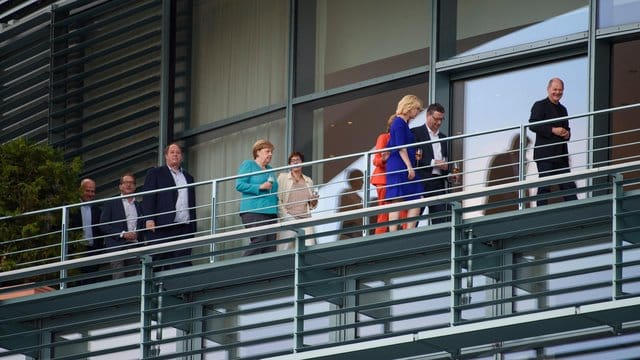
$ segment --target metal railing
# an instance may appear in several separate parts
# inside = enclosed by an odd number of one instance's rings
[[[51,343],[13,348],[0,356],[45,349],[78,351],[78,344],[100,343],[128,334],[142,334],[141,358],[170,358],[179,355],[224,353],[231,357],[260,358],[296,352],[314,357],[338,345],[359,344],[359,351],[376,344],[379,339],[406,334],[426,334],[456,326],[462,335],[471,324],[492,320],[486,331],[504,334],[499,321],[523,316],[519,334],[542,335],[539,324],[528,325],[525,320],[528,313],[553,322],[554,311],[578,307],[586,312],[591,304],[620,303],[623,321],[610,320],[622,335],[640,330],[633,322],[638,318],[640,271],[640,193],[635,189],[640,182],[638,177],[624,179],[624,175],[640,171],[640,161],[579,171],[567,176],[555,176],[540,180],[528,180],[492,187],[489,192],[513,191],[560,181],[607,178],[590,189],[606,193],[571,203],[465,219],[464,212],[475,210],[454,205],[451,223],[306,247],[304,233],[297,237],[295,250],[198,265],[178,271],[153,272],[152,254],[188,247],[194,248],[274,231],[274,225],[238,230],[23,269],[3,273],[2,280],[22,279],[93,263],[107,262],[134,254],[141,259],[142,275],[91,285],[55,291],[44,305],[25,315],[11,309],[22,302],[14,300],[0,307],[6,326],[30,324],[36,319],[70,318],[44,326],[0,334],[0,344],[6,348],[11,339],[49,331],[59,339]],[[482,193],[463,191],[420,200],[350,211],[354,216],[367,217],[386,211],[426,205],[436,200],[459,204]],[[337,214],[292,221],[276,227],[290,230],[339,221],[350,214]],[[120,342],[101,351],[112,354],[126,353],[136,346]],[[114,326],[77,338],[72,335],[80,328],[103,328],[108,318]],[[603,329],[584,330],[576,320],[576,327],[558,329],[582,332],[574,337],[587,338]],[[189,350],[186,344],[205,340],[209,346]],[[100,354],[81,347],[83,352],[69,358]],[[87,320],[79,314],[87,310],[99,316]],[[75,298],[83,299],[71,307],[62,305]],[[117,322],[135,324],[124,331]],[[550,334],[560,331],[552,326],[543,328]],[[203,253],[193,257],[207,259],[211,254]],[[60,307],[49,305],[59,297]],[[139,324],[135,317],[141,308]]]
[[[436,338],[442,346],[432,350],[420,344],[421,353],[470,354],[505,353],[546,343],[539,337],[547,334],[549,344],[565,337],[573,341],[611,334],[637,334],[640,300],[640,192],[640,159],[626,156],[619,164],[588,163],[570,173],[539,179],[523,172],[521,180],[475,189],[480,181],[467,181],[482,170],[462,165],[464,180],[460,189],[423,199],[369,207],[372,199],[363,194],[363,209],[344,211],[328,206],[316,210],[312,217],[246,229],[228,220],[239,215],[233,209],[239,198],[231,187],[237,176],[196,183],[200,197],[213,200],[198,202],[198,232],[194,238],[93,255],[70,251],[65,259],[53,258],[0,274],[1,283],[38,279],[32,284],[21,284],[10,290],[23,290],[44,285],[53,286],[53,293],[0,301],[4,329],[0,334],[0,357],[21,354],[50,354],[69,359],[109,354],[129,358],[170,358],[193,355],[236,358],[267,358],[295,353],[296,358],[312,358],[340,352],[362,353],[373,347],[381,355],[393,350],[392,341],[411,354],[412,343],[422,338],[427,345]],[[450,222],[379,235],[370,235],[377,225],[366,221],[380,213],[436,204],[451,203]],[[247,257],[237,254],[257,246],[248,244],[247,237],[292,230],[298,235],[277,242],[295,241],[295,249]],[[536,207],[532,205],[539,197],[529,189],[575,180],[580,186],[569,193],[582,194],[579,201]],[[187,248],[197,249],[190,257],[193,267],[156,272],[152,270],[163,263],[151,259],[156,254]],[[344,176],[319,184],[321,204],[338,201]],[[86,266],[104,264],[129,257],[138,258],[140,264],[117,270],[105,269],[92,273],[73,273]],[[64,221],[61,229],[48,232],[63,239],[52,246],[64,247],[84,240],[66,238]],[[367,159],[373,152],[353,154],[354,164],[364,164],[363,178],[368,178]],[[343,231],[361,231],[363,236],[345,241],[334,241]],[[139,270],[141,274],[110,281],[114,271]],[[103,276],[104,281],[84,286],[57,286]],[[32,216],[54,211],[68,213],[76,204],[23,215]],[[482,330],[501,340],[499,345],[473,334]],[[496,202],[486,202],[489,196],[504,194],[521,195]],[[362,219],[361,224],[345,230],[337,225],[353,219]],[[321,170],[331,159],[302,164]],[[518,324],[518,338],[508,332],[512,322]],[[528,314],[535,314],[536,321],[548,321],[547,327],[529,319]],[[567,314],[575,316],[561,326],[557,325]],[[319,245],[304,245],[311,236]],[[480,137],[485,133],[450,138]],[[435,214],[426,214],[417,220],[424,221]],[[313,235],[300,230],[315,227]],[[586,325],[580,313],[592,320]],[[488,215],[485,210],[500,208]]]
[[[86,249],[87,242],[102,241],[111,234],[103,234],[91,239],[83,239],[80,225],[72,226],[69,214],[80,212],[81,205],[96,206],[115,198],[111,198],[41,210],[10,217],[1,217],[0,222],[5,224],[16,223],[23,226],[46,222],[45,231],[36,232],[30,236],[13,239],[2,239],[3,249],[19,248],[15,251],[4,251],[0,256],[7,262],[17,255],[25,260],[15,265],[15,269],[88,256],[98,253]],[[490,159],[500,155],[495,153],[477,154],[464,158],[452,158],[447,162],[461,164],[462,183],[458,184],[449,183],[449,191],[454,192],[469,189],[481,190],[493,185],[534,178],[539,175],[531,165],[532,144],[528,142],[527,131],[531,124],[522,124],[517,126],[447,137],[447,145],[455,149],[464,147],[470,141],[484,142],[487,136],[498,134],[505,138],[512,137],[517,140],[510,149],[501,154],[512,160],[494,166],[486,167],[473,165],[480,162],[491,163]],[[315,183],[320,196],[318,208],[312,211],[312,217],[322,216],[354,208],[353,203],[341,203],[341,197],[361,198],[361,204],[355,206],[364,208],[376,205],[375,188],[368,183],[372,173],[372,158],[376,153],[401,148],[397,147],[383,150],[375,150],[275,168],[269,171],[275,174],[301,166],[305,173],[323,174],[329,170],[338,174],[327,181]],[[186,187],[194,187],[198,195],[198,201],[195,207],[197,214],[197,231],[194,235],[212,234],[242,229],[239,214],[240,195],[235,189],[235,183],[238,178],[264,173],[256,172],[251,174],[235,175],[222,178],[197,182]],[[572,162],[571,170],[597,167],[608,164],[640,160],[640,153],[629,150],[627,156],[616,158],[597,156],[624,147],[640,147],[640,128],[633,130],[571,139],[569,143],[581,143],[584,147],[571,155],[572,159],[580,157],[588,160],[582,163]],[[527,193],[536,191],[529,189],[521,189],[518,194],[501,193],[494,199],[489,195],[466,201],[463,206],[478,210],[464,215],[468,217],[508,210],[515,206],[521,208],[533,206],[531,202],[523,201],[512,202],[513,198],[525,199]],[[372,219],[365,217],[360,219],[346,215],[334,223],[324,225],[324,229],[335,230],[327,235],[314,237],[317,243],[337,240],[347,230],[340,227],[341,223],[350,224],[360,224],[355,231],[367,236],[373,229]],[[218,244],[215,252],[221,259],[240,256],[244,250],[251,247],[246,240],[231,239],[228,243]],[[640,104],[636,104],[560,118],[585,121],[597,115],[640,108]],[[354,189],[349,188],[348,172],[354,169],[360,170],[363,174],[356,179],[361,185]],[[424,213],[419,220],[422,225],[428,224],[430,218],[441,215]],[[351,165],[344,169],[335,169],[334,164],[351,161]],[[589,145],[604,140],[610,145],[594,148]],[[155,191],[132,194],[137,198]],[[182,187],[175,187],[157,191],[174,191]],[[536,125],[557,121],[552,119],[536,123]],[[615,145],[612,140],[617,137],[623,139]],[[59,219],[60,224],[51,223],[51,219]],[[546,197],[558,197],[557,191]],[[511,202],[510,206],[498,206],[505,202]],[[446,174],[441,177],[445,182],[450,176]],[[499,175],[490,178],[492,170]],[[431,144],[433,140],[415,144]],[[258,196],[274,196],[270,192]],[[56,254],[44,258],[41,254]],[[429,197],[433,195],[425,192],[422,196]],[[580,196],[588,196],[584,189]],[[98,228],[108,224],[96,224]],[[120,249],[112,247],[109,251]],[[217,259],[212,256],[209,261]]]

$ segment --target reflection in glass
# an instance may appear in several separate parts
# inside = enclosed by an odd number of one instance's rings
[[[296,97],[365,80],[421,66],[427,65],[429,57],[428,51],[431,35],[431,0],[320,0],[298,2],[297,42],[296,65],[297,76]]]
[[[374,95],[364,96],[348,101],[339,101],[343,99],[326,99],[336,102],[334,104],[312,109],[313,103],[300,105],[294,109],[294,122],[293,149],[312,155],[304,160],[328,159],[342,156],[346,158],[338,158],[312,167],[312,172],[307,174],[314,179],[314,183],[318,184],[322,200],[313,212],[323,214],[334,213],[339,206],[337,195],[347,188],[347,169],[366,169],[365,156],[345,156],[364,152],[374,149],[378,135],[385,131],[389,116],[395,113],[398,101],[406,94],[414,94],[424,99],[428,99],[428,82],[397,88],[403,84],[387,84]],[[338,225],[324,225],[316,228],[318,232],[334,230]],[[332,237],[318,239],[319,243],[336,240]],[[418,82],[423,81],[424,77],[418,76],[413,81]],[[375,199],[375,187],[371,186],[373,196],[369,199]],[[349,95],[350,99],[358,96],[358,92]],[[384,91],[390,87],[395,89]],[[366,180],[367,188],[370,183]]]
[[[601,0],[597,2],[598,6],[598,28],[604,28],[619,25],[630,24],[640,22],[640,0]]]
[[[296,132],[293,139],[295,149],[303,149],[304,144],[312,144],[313,151],[304,150],[305,153],[313,153],[312,159],[320,159],[368,151],[374,147],[378,134],[386,130],[386,124],[389,116],[395,112],[398,100],[407,94],[415,94],[422,98],[428,98],[428,84],[424,83],[360,98],[316,109],[309,112],[301,110],[296,112],[294,128]],[[323,170],[322,181],[326,182],[347,168],[350,164],[351,160],[338,161],[331,161]]]
[[[640,40],[635,40],[614,44],[612,50],[611,83],[611,96],[612,102],[611,106],[615,107],[640,103],[640,70],[637,56],[640,52]],[[640,117],[640,108],[621,111],[617,111],[611,114],[611,133],[618,133],[611,137],[611,158],[621,162],[637,160],[640,153],[640,129],[637,122]],[[634,174],[626,173],[625,178],[639,177],[640,173]]]
[[[580,114],[588,111],[587,58],[580,58],[469,80],[455,86],[463,87],[464,97],[455,99],[455,104],[464,103],[456,107],[456,118],[463,119],[463,134],[471,134],[494,129],[499,129],[528,123],[531,107],[534,102],[545,97],[548,80],[553,77],[561,77],[565,83],[564,95],[561,101],[567,108],[570,115]],[[519,134],[519,129],[510,129],[485,135],[466,138],[462,149],[465,166],[463,185],[469,190],[477,190],[485,187],[491,160],[497,154],[503,153],[509,147],[513,137]],[[569,146],[570,162],[573,171],[585,167],[586,161],[588,117],[569,120],[572,136]],[[527,152],[526,179],[537,178],[537,171],[530,148]],[[474,199],[465,202],[465,206],[479,205],[487,199]],[[526,135],[535,141],[535,134],[529,131]],[[467,215],[476,217],[480,212]]]
[[[516,134],[511,137],[510,147],[503,152],[496,154],[491,157],[487,171],[486,182],[487,186],[493,186],[518,181],[521,170],[520,165],[520,155],[519,151],[521,144],[520,134]],[[487,203],[495,203],[501,201],[505,201],[513,199],[517,199],[519,195],[517,191],[505,192],[489,195],[487,199]],[[484,210],[485,215],[518,209],[518,205],[514,203],[515,204],[489,208]],[[525,146],[527,149],[531,143],[531,138],[527,136]],[[527,202],[524,207],[529,207]],[[529,195],[527,190],[525,196]]]
[[[588,30],[588,0],[566,1],[558,1],[550,0],[538,1],[519,0],[515,1],[499,1],[500,6],[488,6],[482,1],[458,1],[456,39],[456,52],[458,56],[465,56],[485,52],[576,33]]]

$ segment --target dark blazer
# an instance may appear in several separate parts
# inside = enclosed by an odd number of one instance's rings
[[[422,158],[417,163],[418,168],[416,171],[420,179],[428,180],[436,176],[432,172],[433,167],[430,165],[434,157],[433,147],[431,143],[429,144],[423,144],[418,147],[422,149]],[[412,128],[411,130],[414,135],[416,142],[430,141],[430,138],[426,124]],[[442,156],[448,158],[448,141],[442,141],[441,144]],[[445,139],[446,135],[439,131],[438,137],[441,139]],[[442,171],[442,175],[448,175],[448,171]],[[446,178],[442,177],[442,183],[443,187]]]
[[[145,220],[154,220],[156,226],[170,225],[174,223],[175,215],[175,206],[178,195],[178,189],[170,190],[144,195],[142,205]],[[166,165],[158,167],[152,168],[148,171],[145,180],[143,190],[148,191],[177,186],[169,169]],[[188,205],[190,209],[190,215],[192,231],[195,231],[195,222],[192,221],[196,219],[195,202],[195,189],[191,186],[188,190]],[[188,184],[194,183],[194,178],[183,169],[183,173]]]
[[[536,137],[534,151],[534,160],[538,161],[541,160],[556,163],[561,167],[569,167],[567,140],[552,133],[552,127],[561,127],[570,131],[568,120],[565,119],[545,124],[537,125],[533,125],[529,128],[536,133]],[[529,123],[533,123],[544,120],[567,116],[567,109],[561,104],[553,104],[547,97],[545,99],[535,102],[532,108]],[[548,158],[557,156],[557,158],[549,159]]]
[[[103,234],[99,225],[100,224],[101,210],[100,206],[96,205],[91,205],[91,221],[93,237],[93,249],[100,249],[104,248],[104,238],[101,237]],[[83,224],[82,223],[82,218],[80,206],[77,206],[70,210],[69,215],[69,222],[71,228],[80,228],[76,230],[82,231]]]
[[[122,203],[122,199],[118,198],[107,202],[103,206],[100,220],[101,226],[101,231],[106,235],[105,240],[105,244],[107,248],[112,247],[120,247],[133,244],[133,243],[125,241],[125,239],[121,237],[122,232],[128,232],[125,210]],[[137,201],[133,201],[138,214],[137,225],[137,230],[143,230],[145,225],[144,223],[142,205]],[[143,242],[143,231],[138,231],[138,243]]]

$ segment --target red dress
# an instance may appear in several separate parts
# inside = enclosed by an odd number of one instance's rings
[[[385,201],[386,193],[386,162],[382,156],[382,152],[374,154],[373,161],[374,168],[370,183],[375,186],[377,193],[378,205],[384,205],[388,203]],[[391,134],[387,132],[379,135],[376,142],[375,149],[377,150],[386,148]],[[376,223],[384,223],[388,222],[388,213],[382,213],[377,216]],[[375,234],[381,234],[387,232],[387,226],[375,228]],[[402,210],[399,218],[406,218],[406,210]]]

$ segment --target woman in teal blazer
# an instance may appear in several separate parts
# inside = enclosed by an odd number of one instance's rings
[[[277,221],[278,207],[278,199],[277,195],[278,187],[274,174],[270,172],[265,172],[261,173],[240,177],[236,180],[236,190],[241,193],[240,210],[240,216],[245,227],[248,228],[270,224],[275,224]],[[242,162],[238,171],[238,175],[247,174],[268,170],[273,168],[268,164],[271,162],[274,148],[273,144],[266,140],[258,140],[254,145],[252,150],[253,154],[253,160],[246,160]],[[250,238],[252,244],[256,244],[270,242],[276,240],[276,232]],[[267,245],[245,251],[245,255],[250,255],[275,251],[277,245]]]

